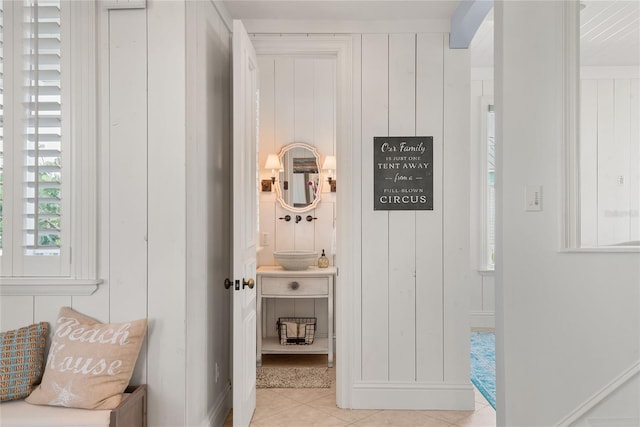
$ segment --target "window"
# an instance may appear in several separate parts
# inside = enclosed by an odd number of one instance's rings
[[[493,104],[489,104],[487,108],[487,122],[486,145],[487,152],[486,159],[486,204],[485,209],[487,217],[486,222],[486,265],[493,269],[495,266],[495,175],[496,171],[495,152],[495,113]]]
[[[95,120],[90,113],[96,109],[90,104],[95,98],[95,78],[85,70],[94,70],[93,21],[93,2],[73,2],[65,0],[34,0],[4,1],[0,2],[0,20],[1,64],[0,97],[2,108],[0,112],[0,255],[2,284],[12,283],[9,278],[95,278],[95,257],[83,255],[73,259],[72,249],[87,250],[95,255],[95,207],[95,157]],[[79,160],[88,161],[88,165],[80,167]],[[75,25],[85,19],[84,25]]]
[[[636,1],[601,2],[585,0],[579,3],[567,2],[567,88],[566,92],[568,109],[567,126],[567,218],[566,247],[571,248],[586,248],[614,251],[640,249],[640,88],[640,31],[637,24],[640,19],[640,4]]]
[[[482,145],[480,149],[481,167],[481,201],[482,205],[481,210],[481,228],[482,232],[481,241],[482,250],[481,259],[481,269],[493,270],[495,267],[495,175],[496,171],[495,150],[495,114],[493,101],[487,97],[481,97],[481,134],[480,141]]]

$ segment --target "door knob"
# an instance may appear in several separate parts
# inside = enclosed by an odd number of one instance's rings
[[[226,278],[224,282],[224,285],[225,289],[229,289],[232,285],[233,284],[231,280],[227,278]]]
[[[249,289],[253,289],[254,287],[254,280],[251,278],[249,278],[248,281],[245,281],[243,278],[243,290],[245,287],[249,287]]]

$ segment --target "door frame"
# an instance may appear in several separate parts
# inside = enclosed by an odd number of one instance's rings
[[[352,82],[353,72],[353,36],[314,35],[310,37],[305,35],[255,35],[251,37],[257,55],[327,55],[336,57],[336,157],[340,183],[337,193],[336,220],[337,247],[336,264],[338,271],[335,287],[335,331],[340,331],[336,339],[336,404],[342,408],[351,408],[352,373],[357,367],[354,362],[354,355],[359,347],[354,341],[355,331],[360,323],[360,305],[355,303],[355,287],[360,281],[360,252],[359,244],[360,228],[358,218],[361,203],[359,196],[355,201],[353,195],[359,195],[359,178],[352,172],[361,170],[361,158],[357,155],[353,156],[354,142],[357,138],[353,127],[354,115],[359,113],[353,109],[354,89]]]

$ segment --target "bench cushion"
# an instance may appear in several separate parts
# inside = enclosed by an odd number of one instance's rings
[[[66,427],[108,427],[110,423],[110,410],[93,410],[44,406],[32,405],[21,400],[0,403],[0,424],[3,427],[27,427],[31,426]]]

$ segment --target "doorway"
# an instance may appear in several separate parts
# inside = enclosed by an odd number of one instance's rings
[[[348,376],[348,331],[344,326],[345,314],[350,312],[345,290],[339,283],[348,281],[352,274],[348,259],[349,243],[339,239],[351,222],[350,197],[351,170],[347,167],[351,143],[351,37],[333,36],[253,36],[252,41],[256,50],[260,72],[260,110],[258,164],[261,181],[271,180],[272,169],[264,168],[269,154],[277,154],[287,145],[303,142],[317,149],[321,168],[329,156],[335,157],[335,170],[331,171],[333,183],[324,182],[319,186],[320,202],[309,212],[294,212],[287,209],[278,201],[276,191],[261,191],[259,197],[259,225],[260,249],[257,254],[258,266],[276,265],[272,252],[279,250],[303,249],[317,251],[319,256],[323,249],[332,267],[339,268],[333,299],[334,307],[333,337],[328,336],[326,299],[305,299],[285,301],[268,301],[266,308],[269,321],[269,334],[277,334],[275,323],[279,317],[288,316],[318,317],[318,335],[333,341],[337,363],[334,368],[336,388],[335,402],[341,407],[349,407]],[[321,170],[320,176],[324,178],[327,171]]]

